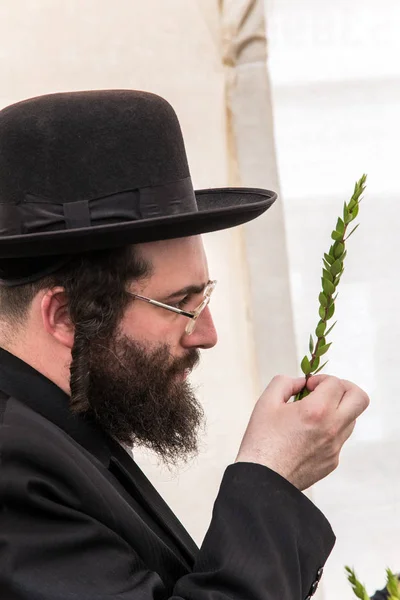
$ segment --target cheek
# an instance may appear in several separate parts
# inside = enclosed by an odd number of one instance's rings
[[[178,347],[183,333],[183,328],[173,320],[166,318],[152,307],[145,305],[142,307],[136,306],[127,310],[120,324],[120,330],[122,334],[138,342],[156,344],[165,343],[172,348]]]

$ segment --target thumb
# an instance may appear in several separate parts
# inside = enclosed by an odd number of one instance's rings
[[[292,378],[288,376],[280,375],[274,377],[269,384],[263,394],[264,397],[267,396],[268,400],[275,403],[280,404],[286,403],[290,398],[300,392],[305,384],[305,377]]]

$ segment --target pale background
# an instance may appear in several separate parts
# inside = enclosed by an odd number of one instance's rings
[[[279,371],[295,375],[316,319],[321,257],[342,205],[360,174],[368,172],[368,190],[359,215],[362,226],[350,241],[346,272],[342,279],[329,371],[354,380],[368,390],[373,403],[342,454],[342,462],[337,472],[313,488],[311,496],[331,521],[339,539],[327,566],[319,594],[327,600],[352,598],[342,569],[345,563],[354,565],[371,592],[383,584],[385,565],[400,570],[400,484],[397,480],[398,451],[397,348],[400,321],[397,317],[400,295],[397,262],[400,246],[397,210],[400,185],[398,181],[400,73],[400,3],[396,0],[336,0],[330,3],[317,0],[235,0],[220,2],[213,0],[1,0],[0,5],[0,106],[48,92],[108,88],[138,88],[160,93],[172,103],[180,118],[195,184],[198,188],[239,184],[282,189],[280,200],[264,217],[247,227],[205,236],[212,276],[219,280],[212,306],[220,336],[218,347],[204,354],[203,364],[193,377],[207,412],[207,429],[199,458],[178,474],[162,470],[151,456],[137,455],[140,463],[199,543],[204,535],[225,465],[233,461],[250,412],[262,387]],[[266,29],[269,40],[266,60]]]

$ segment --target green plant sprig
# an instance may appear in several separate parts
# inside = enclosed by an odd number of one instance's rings
[[[346,571],[348,580],[352,587],[353,591],[356,596],[362,600],[370,600],[370,597],[367,592],[364,586],[358,579],[356,575],[354,570],[347,566],[344,567]]]
[[[354,570],[347,566],[345,568],[347,574],[347,578],[352,587],[353,591],[356,596],[362,600],[371,600],[364,586],[358,579],[356,575]],[[386,588],[388,593],[387,600],[400,600],[400,594],[399,581],[397,576],[388,568],[386,570]]]
[[[388,600],[400,600],[400,593],[398,577],[388,568],[386,570],[387,579],[386,588],[388,592]]]
[[[319,315],[320,319],[315,330],[316,342],[310,334],[309,346],[310,358],[306,355],[301,362],[301,369],[306,377],[305,387],[295,396],[295,401],[300,400],[309,394],[307,387],[308,379],[322,370],[326,365],[328,361],[320,366],[320,358],[325,355],[331,345],[325,340],[336,324],[336,321],[327,331],[327,323],[335,313],[335,303],[337,296],[337,288],[344,270],[344,260],[346,256],[346,242],[359,226],[357,225],[347,234],[348,227],[358,215],[361,196],[365,189],[366,175],[364,174],[355,185],[354,191],[349,203],[344,202],[343,217],[338,218],[336,226],[331,235],[333,243],[330,247],[329,252],[324,254],[322,274],[322,290],[319,296]]]

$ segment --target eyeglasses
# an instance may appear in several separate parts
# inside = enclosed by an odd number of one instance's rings
[[[140,300],[145,301],[153,305],[184,316],[190,319],[185,329],[186,334],[191,335],[195,328],[198,319],[201,314],[208,305],[209,304],[211,295],[215,287],[217,282],[214,280],[208,282],[204,290],[204,294],[203,299],[199,305],[192,311],[186,311],[178,308],[149,298],[129,291],[128,294]]]

